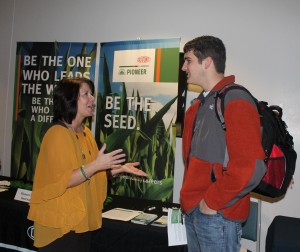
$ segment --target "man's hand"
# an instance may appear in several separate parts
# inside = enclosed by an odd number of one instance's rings
[[[204,199],[202,199],[199,204],[200,211],[204,214],[213,215],[214,215],[218,212],[217,211],[212,209],[208,207]]]

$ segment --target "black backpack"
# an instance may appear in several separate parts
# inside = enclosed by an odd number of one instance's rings
[[[297,155],[294,149],[293,137],[288,132],[286,123],[282,119],[282,108],[278,106],[269,106],[267,102],[263,101],[258,101],[247,89],[240,85],[236,84],[229,84],[216,93],[215,108],[217,117],[221,124],[224,130],[226,130],[225,122],[223,117],[224,111],[224,97],[229,90],[236,89],[244,90],[246,92],[252,97],[256,104],[261,119],[262,135],[262,144],[265,154],[265,161],[267,168],[266,172],[260,183],[253,191],[254,192],[265,196],[274,198],[282,196],[285,194],[289,186],[292,181],[295,170]]]

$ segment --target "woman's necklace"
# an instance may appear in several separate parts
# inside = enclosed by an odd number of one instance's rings
[[[75,130],[71,125],[65,124],[70,131],[75,134],[77,141],[76,140],[77,144],[73,140],[74,144],[74,145],[78,146],[81,153],[82,165],[85,165],[86,163],[86,156],[83,150],[82,146],[80,142],[80,138]],[[89,147],[89,144],[87,143],[86,134],[84,131],[84,126],[81,125],[80,131],[82,131],[84,138],[86,147],[88,150],[88,154],[89,152],[90,158],[92,156],[91,151]],[[72,135],[72,139],[74,140],[73,137],[73,133]]]
[[[86,162],[86,157],[84,152],[82,148],[80,142],[79,137],[75,132],[76,137],[78,141],[80,150],[82,155],[82,159],[84,162],[85,164]],[[86,136],[85,132],[83,132],[85,141],[86,141]],[[89,148],[88,147],[88,152],[91,157],[91,152]]]

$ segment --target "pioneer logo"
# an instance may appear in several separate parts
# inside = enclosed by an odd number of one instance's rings
[[[151,61],[151,58],[148,56],[141,56],[136,60],[140,63],[147,63]]]
[[[27,230],[27,233],[28,237],[32,239],[33,241],[34,239],[34,226],[30,226]]]

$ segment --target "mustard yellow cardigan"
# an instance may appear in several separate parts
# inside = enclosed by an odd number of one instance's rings
[[[99,172],[90,178],[92,179],[72,188],[67,188],[73,170],[77,169],[84,164],[82,156],[82,150],[86,157],[86,164],[96,158],[98,151],[98,147],[90,130],[86,126],[83,133],[75,133],[60,125],[54,125],[46,133],[42,142],[37,162],[34,179],[33,189],[30,202],[30,207],[28,215],[28,219],[34,221],[34,245],[37,247],[42,247],[48,244],[72,230],[78,233],[95,230],[100,228],[102,224],[102,218],[101,214],[107,191],[107,179],[106,172]]]

